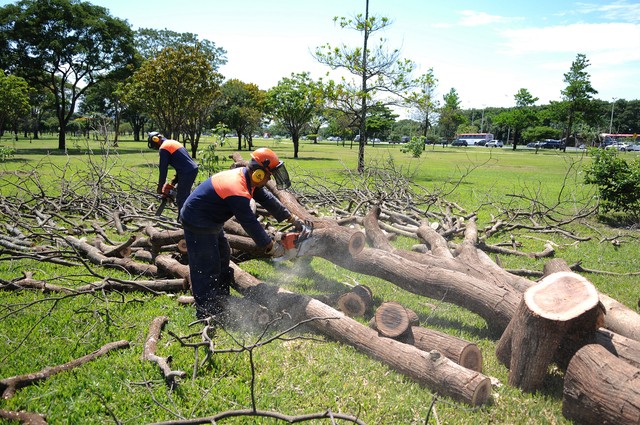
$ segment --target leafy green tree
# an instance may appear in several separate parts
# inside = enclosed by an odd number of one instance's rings
[[[600,206],[604,213],[615,211],[629,214],[637,219],[640,215],[640,163],[636,158],[627,163],[615,150],[597,149],[589,149],[589,155],[593,157],[591,164],[586,168],[585,183],[596,185],[601,199]]]
[[[391,50],[386,49],[384,39],[372,49],[369,44],[371,35],[386,28],[392,23],[387,17],[369,16],[369,0],[366,0],[365,14],[359,14],[352,18],[335,17],[334,21],[341,27],[355,30],[362,34],[362,46],[353,48],[345,45],[335,48],[328,44],[316,49],[315,57],[319,62],[329,66],[333,69],[344,69],[360,80],[358,85],[353,83],[345,82],[339,89],[334,91],[336,95],[333,99],[339,108],[346,112],[354,114],[354,122],[359,128],[361,136],[359,141],[358,172],[364,172],[364,150],[366,143],[366,125],[368,105],[378,92],[392,93],[397,94],[404,92],[411,86],[410,75],[415,66],[411,61],[399,59],[399,49]]]
[[[581,118],[581,114],[586,113],[589,109],[593,95],[598,93],[592,86],[590,80],[590,74],[584,70],[590,65],[589,61],[584,54],[577,54],[576,58],[572,63],[570,70],[564,74],[564,82],[568,84],[561,92],[566,108],[567,121],[565,135],[566,144],[573,133],[573,127],[576,120]]]
[[[242,150],[242,141],[244,135],[249,142],[248,150],[252,149],[252,133],[260,128],[261,121],[265,109],[266,93],[258,88],[258,86],[252,83],[245,83],[236,79],[232,79],[225,82],[221,88],[221,95],[213,112],[214,120],[222,123],[227,127],[235,131],[238,138],[237,150]]]
[[[11,75],[6,76],[4,72],[0,71],[0,135],[2,135],[6,124],[8,123],[13,125],[13,130],[17,132],[16,122],[21,118],[25,118],[29,112],[29,87],[26,81],[22,78]]]
[[[192,33],[180,33],[166,29],[161,30],[153,29],[143,28],[136,31],[135,38],[135,45],[138,52],[144,59],[149,60],[155,58],[163,50],[168,47],[177,48],[181,46],[186,46],[197,47],[207,58],[213,70],[218,71],[220,67],[227,63],[226,52],[223,48],[217,47],[215,43],[205,39],[200,41],[197,35]]]
[[[204,120],[209,114],[219,93],[222,76],[213,70],[207,56],[196,46],[179,46],[175,48],[166,48],[153,59],[144,62],[131,78],[125,89],[125,101],[139,108],[149,115],[165,136],[179,140],[183,134],[191,146],[191,155],[195,158],[197,154],[199,138],[204,124]]]
[[[422,134],[425,138],[436,117],[434,115],[438,107],[439,102],[434,97],[434,93],[437,86],[437,80],[434,75],[433,69],[431,67],[427,73],[422,75],[416,79],[415,83],[417,90],[410,93],[404,100],[406,105],[415,111],[415,119],[422,123]]]
[[[561,130],[552,127],[546,126],[533,126],[535,127],[530,127],[522,131],[522,138],[526,140],[533,141],[548,139],[559,139],[561,136]]]
[[[76,0],[23,0],[0,9],[0,43],[3,47],[0,56],[0,65],[14,74],[24,77],[34,88],[45,87],[54,94],[59,128],[58,149],[65,149],[66,127],[73,115],[77,103],[83,94],[109,71],[125,66],[131,62],[134,52],[133,33],[127,22],[111,16],[105,8]]]
[[[395,114],[391,109],[384,105],[380,104],[375,104],[370,107],[367,119],[367,136],[371,136],[383,139],[388,139],[390,133],[396,119],[399,115]]]
[[[266,94],[266,111],[290,133],[294,148],[294,158],[298,158],[299,142],[302,129],[311,122],[312,118],[320,111],[323,105],[322,81],[315,82],[310,78],[308,73],[302,73],[296,74],[292,73],[290,78],[283,78],[272,88]]]
[[[459,125],[464,122],[464,118],[460,108],[461,101],[455,88],[451,88],[449,92],[443,96],[444,103],[440,111],[440,118],[439,123],[441,135],[445,140],[453,140]]]

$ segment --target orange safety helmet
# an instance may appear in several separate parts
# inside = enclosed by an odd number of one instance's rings
[[[260,148],[251,153],[252,160],[250,161],[249,168],[254,172],[262,170],[267,171],[274,176],[278,189],[287,189],[291,184],[288,173],[284,165],[284,161],[280,161],[276,154],[271,149],[265,148]],[[254,182],[261,181],[264,176],[264,172],[261,176],[252,176]]]

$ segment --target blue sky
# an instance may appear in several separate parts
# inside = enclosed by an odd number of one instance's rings
[[[393,25],[377,35],[385,37],[390,48],[399,48],[402,56],[418,64],[417,74],[424,73],[431,67],[438,81],[436,94],[438,99],[452,88],[457,90],[464,108],[491,106],[513,106],[513,94],[525,87],[543,103],[560,99],[564,76],[578,53],[585,53],[591,64],[587,69],[598,98],[609,102],[614,98],[631,100],[640,98],[640,2],[627,0],[580,2],[563,0],[513,1],[496,0],[482,1],[370,0],[370,14],[391,18]],[[335,16],[351,17],[364,11],[365,0],[182,0],[94,0],[90,2],[107,8],[113,16],[127,20],[134,30],[143,27],[195,33],[202,39],[208,39],[227,51],[228,63],[220,69],[223,76],[257,84],[261,89],[268,89],[293,72],[309,71],[314,78],[324,77],[330,68],[318,63],[310,53],[327,42],[335,47],[342,44],[355,45],[360,42],[357,32],[340,28],[332,23]]]

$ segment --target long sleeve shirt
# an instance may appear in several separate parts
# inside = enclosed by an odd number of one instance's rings
[[[197,172],[198,167],[194,160],[190,156],[186,149],[180,142],[169,139],[165,139],[159,149],[159,170],[158,187],[162,186],[167,180],[168,168],[170,164],[175,170],[179,180],[180,175],[189,175]]]
[[[184,225],[195,228],[208,229],[219,227],[234,215],[237,220],[258,246],[266,246],[270,243],[271,239],[249,205],[252,198],[273,215],[277,221],[287,220],[291,215],[287,208],[268,190],[263,187],[253,187],[251,183],[250,171],[245,167],[219,172],[196,187],[188,198],[181,211],[181,217]]]

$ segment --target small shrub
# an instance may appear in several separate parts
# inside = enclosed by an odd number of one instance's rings
[[[615,150],[595,149],[589,149],[589,155],[593,157],[592,163],[586,170],[585,183],[597,185],[601,201],[602,212],[621,212],[637,218],[640,210],[640,163],[635,159],[629,162],[625,161]]]
[[[412,137],[410,141],[403,146],[401,150],[404,153],[411,153],[412,157],[419,158],[423,152],[425,146],[425,142],[423,137]]]
[[[12,148],[1,146],[0,147],[0,162],[4,162],[15,155],[15,150]]]

